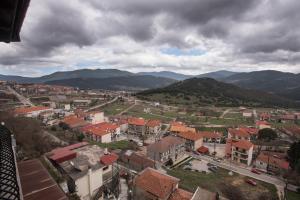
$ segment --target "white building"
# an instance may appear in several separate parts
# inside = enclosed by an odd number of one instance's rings
[[[250,141],[246,140],[240,140],[236,142],[232,142],[231,151],[231,159],[239,163],[245,164],[249,166],[251,165],[253,153],[253,148],[254,146]]]

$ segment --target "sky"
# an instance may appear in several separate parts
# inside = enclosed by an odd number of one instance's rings
[[[0,74],[31,76],[38,76],[58,71],[74,70],[85,68],[100,68],[104,69],[112,68],[134,72],[149,71],[170,71],[192,75],[220,70],[243,71],[255,71],[268,69],[300,73],[300,0],[150,0],[62,0],[58,1],[48,0],[31,0],[22,29],[20,43],[0,43]]]

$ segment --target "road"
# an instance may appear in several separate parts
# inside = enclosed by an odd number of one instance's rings
[[[136,106],[135,102],[134,104],[122,111],[117,115],[121,115],[126,112],[133,108],[135,106]]]
[[[14,90],[14,89],[9,86],[7,86],[8,90],[16,96],[20,102],[26,106],[34,106],[34,104],[28,99]]]
[[[231,111],[231,109],[226,109],[222,114],[220,117],[220,118],[224,118],[224,117],[227,113]]]
[[[84,112],[88,112],[95,109],[102,107],[108,104],[110,104],[118,100],[118,96],[116,97],[110,101],[104,103],[99,105],[94,106],[88,109],[84,110]]]
[[[192,154],[194,153],[189,153],[190,155],[191,156],[196,159],[201,159],[211,163],[217,166],[228,170],[232,170],[232,171],[242,175],[246,176],[259,180],[272,184],[279,188],[283,188],[285,187],[285,183],[284,181],[279,179],[276,177],[264,174],[256,174],[252,172],[251,172],[250,168],[246,168],[234,165],[227,161],[223,161],[219,162],[213,161],[213,158],[206,156],[198,155]]]

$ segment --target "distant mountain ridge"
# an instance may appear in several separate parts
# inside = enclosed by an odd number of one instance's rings
[[[221,81],[228,83],[231,83],[243,88],[259,90],[279,95],[288,98],[295,100],[300,101],[300,74],[296,74],[292,73],[276,71],[272,70],[265,70],[263,71],[257,71],[245,73],[239,73],[225,78]]]
[[[182,74],[169,71],[161,71],[159,72],[140,72],[136,74],[139,75],[149,75],[157,77],[172,78],[170,79],[180,80],[184,80],[192,77],[194,76]]]
[[[281,97],[264,92],[260,91],[245,89],[239,87],[232,84],[225,83],[209,78],[193,78],[177,82],[168,86],[161,88],[143,91],[137,94],[138,98],[151,101],[157,101],[166,103],[170,104],[201,105],[210,105],[233,106],[238,106],[242,105],[249,106],[277,106],[284,107],[289,106],[294,107],[298,107],[299,105],[292,101]]]
[[[67,79],[57,80],[45,82],[45,84],[56,85],[68,86],[77,87],[83,89],[95,89],[118,90],[126,90],[137,91],[162,87],[169,85],[177,81],[176,80],[159,77],[157,77],[146,75],[142,75],[138,76],[122,76],[118,77],[100,78],[79,78]]]
[[[238,72],[229,71],[225,70],[221,70],[219,71],[211,72],[203,74],[196,76],[199,78],[212,78],[217,80],[221,80],[225,78],[229,77],[233,75],[238,74]]]

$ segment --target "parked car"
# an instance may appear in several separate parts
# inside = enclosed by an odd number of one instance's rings
[[[196,151],[193,151],[194,154],[199,155],[200,155],[200,153]]]
[[[220,158],[214,158],[213,160],[216,162],[221,162],[223,160]]]
[[[245,182],[253,186],[257,186],[257,184],[254,180],[250,179],[246,179]]]
[[[207,163],[207,166],[212,167],[210,166],[215,166],[215,165],[211,163]]]
[[[211,172],[216,173],[217,171],[218,170],[214,167],[209,167],[208,170],[213,171]]]
[[[253,169],[252,167],[251,172],[256,174],[260,174],[262,173],[258,170],[254,168]]]

